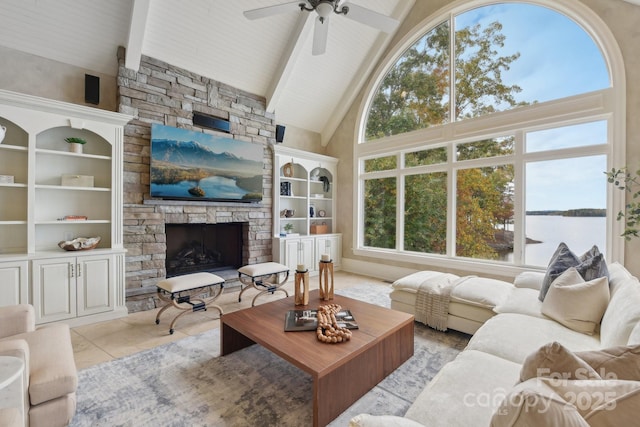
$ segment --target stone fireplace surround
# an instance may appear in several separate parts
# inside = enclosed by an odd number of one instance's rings
[[[272,145],[275,141],[275,116],[265,111],[265,99],[143,55],[139,71],[135,72],[124,67],[124,47],[118,51],[119,70],[117,79],[119,111],[137,117],[124,128],[124,210],[123,214],[126,273],[126,304],[129,312],[148,310],[161,305],[156,296],[156,284],[166,277],[166,224],[200,224],[245,223],[246,237],[242,251],[242,263],[249,264],[272,261]],[[150,198],[150,123],[155,123],[201,131],[226,137],[264,144],[263,199],[261,203],[232,203],[159,200]],[[231,127],[230,135],[193,126],[193,111],[229,120]]]

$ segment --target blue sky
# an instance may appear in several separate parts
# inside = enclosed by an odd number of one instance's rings
[[[564,15],[543,7],[517,3],[491,5],[475,9],[458,16],[455,24],[457,29],[480,23],[483,27],[495,21],[503,23],[502,33],[506,36],[505,47],[498,52],[503,55],[510,55],[518,52],[522,55],[503,75],[503,83],[519,85],[523,90],[515,96],[518,101],[541,102],[606,88],[610,85],[609,74],[602,54],[589,35],[578,25]],[[580,208],[605,208],[606,198],[606,178],[603,172],[607,169],[603,155],[586,158],[535,163],[527,165],[526,210],[558,210]],[[537,151],[548,148],[564,148],[605,143],[607,134],[606,121],[592,124],[567,127],[561,130],[530,133],[527,137],[527,151]]]
[[[168,126],[153,124],[152,129],[152,139],[169,139],[179,141],[194,141],[202,143],[212,148],[214,152],[220,153],[223,152],[229,152],[249,160],[262,162],[264,153],[260,144],[236,140],[229,138],[221,137],[185,129]]]

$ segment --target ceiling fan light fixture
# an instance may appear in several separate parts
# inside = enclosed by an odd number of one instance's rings
[[[316,7],[315,9],[320,18],[321,23],[322,22],[333,12],[334,8],[333,3],[329,1],[321,1]]]

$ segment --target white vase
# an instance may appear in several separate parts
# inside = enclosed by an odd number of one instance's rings
[[[78,153],[81,154],[83,151],[83,145],[78,143],[69,143],[69,151],[74,153]]]

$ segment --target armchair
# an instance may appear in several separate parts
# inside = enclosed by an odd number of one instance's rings
[[[25,304],[0,307],[0,355],[19,357],[25,361],[24,377],[25,405],[27,425],[31,427],[44,426],[48,427],[65,426],[69,424],[76,410],[76,401],[77,375],[69,327],[65,324],[56,324],[35,328],[35,315],[33,306]]]

